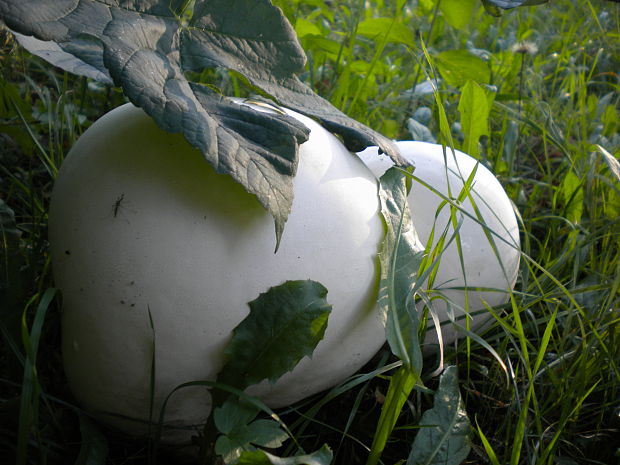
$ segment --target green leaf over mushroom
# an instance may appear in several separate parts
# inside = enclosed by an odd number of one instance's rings
[[[114,2],[102,0],[3,0],[0,4],[0,17],[12,29],[19,33],[57,44],[59,53],[49,53],[54,47],[31,46],[31,50],[53,63],[77,73],[88,71],[88,75],[120,86],[131,102],[142,108],[166,131],[182,133],[191,144],[199,149],[218,172],[228,174],[250,191],[275,218],[277,238],[281,235],[293,201],[292,181],[297,169],[298,147],[308,138],[308,128],[284,114],[258,111],[230,101],[210,88],[191,81],[188,72],[217,67],[228,69],[243,75],[251,85],[274,97],[278,103],[318,119],[330,131],[340,134],[350,150],[357,151],[369,145],[378,145],[400,164],[405,164],[391,141],[343,114],[301,82],[296,75],[303,70],[306,58],[293,29],[279,9],[266,0],[197,0],[191,10],[187,0],[125,0]],[[74,57],[74,62],[67,58],[67,54]]]

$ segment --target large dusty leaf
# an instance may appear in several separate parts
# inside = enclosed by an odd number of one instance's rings
[[[250,303],[250,313],[233,331],[233,336],[226,349],[228,361],[218,376],[217,381],[242,389],[266,379],[274,382],[285,373],[293,369],[303,357],[310,356],[324,335],[331,307],[326,300],[327,289],[318,282],[308,281],[288,281],[281,285],[272,288]]]
[[[380,251],[381,277],[379,293],[379,306],[385,320],[387,340],[393,353],[402,360],[404,365],[409,369],[419,373],[422,367],[422,356],[419,344],[418,332],[420,321],[414,301],[414,293],[417,282],[417,273],[424,249],[418,238],[412,223],[408,202],[406,177],[398,168],[391,168],[380,178],[380,189],[381,212],[387,226],[387,232]]]
[[[40,40],[34,37],[21,34],[14,32],[15,37],[20,45],[32,53],[42,58],[60,68],[73,74],[89,77],[94,80],[109,84],[113,84],[112,79],[107,72],[107,70],[101,70],[89,64],[85,61],[78,59],[73,55],[64,51],[56,42]]]
[[[196,0],[193,11],[185,7],[192,2],[178,0],[0,0],[0,18],[15,32],[56,44],[31,43],[30,50],[64,69],[120,85],[129,100],[142,108],[167,132],[181,132],[192,145],[200,149],[216,170],[230,175],[258,199],[274,216],[278,239],[290,211],[293,198],[292,180],[296,172],[299,144],[306,140],[308,131],[301,123],[281,113],[259,113],[251,108],[233,103],[207,87],[189,81],[186,72],[221,67],[240,73],[253,85],[274,97],[281,104],[317,118],[330,130],[340,134],[350,149],[356,152],[367,145],[378,145],[399,163],[403,165],[392,142],[340,112],[302,83],[295,75],[303,70],[305,56],[290,25],[279,9],[266,0]]]
[[[458,387],[458,373],[455,365],[446,368],[441,377],[439,387],[435,395],[433,408],[424,412],[420,421],[421,428],[415,438],[406,465],[458,465],[467,458],[471,447],[469,436],[471,428]]]

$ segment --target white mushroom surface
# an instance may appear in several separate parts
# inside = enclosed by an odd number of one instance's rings
[[[359,158],[347,151],[337,138],[307,117],[289,112],[311,130],[310,139],[301,146],[299,167],[294,183],[294,202],[277,254],[273,219],[255,198],[229,177],[217,174],[197,151],[180,136],[161,131],[142,110],[127,104],[100,118],[76,143],[62,166],[54,188],[49,218],[49,236],[55,280],[63,295],[62,340],[64,364],[70,387],[78,401],[102,420],[135,435],[145,435],[149,416],[152,350],[155,346],[154,411],[157,416],[164,398],[179,384],[199,380],[213,380],[223,364],[223,351],[232,331],[249,312],[248,303],[270,288],[289,280],[317,280],[328,289],[327,299],[333,307],[324,339],[320,342],[311,358],[304,358],[298,366],[273,385],[262,383],[250,391],[274,407],[287,405],[339,383],[363,366],[385,342],[384,329],[375,305],[378,285],[377,249],[384,233],[379,211],[376,179]],[[192,387],[175,393],[166,411],[166,423],[184,428],[204,422],[210,411],[210,396],[204,387]],[[168,441],[185,440],[187,433],[167,434]],[[152,317],[154,329],[149,324],[149,310]]]

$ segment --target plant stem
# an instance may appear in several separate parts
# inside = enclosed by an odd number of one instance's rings
[[[413,371],[410,367],[402,366],[392,377],[374,437],[369,456],[366,465],[377,465],[390,435],[395,425],[403,406],[417,382],[419,378],[419,374]]]
[[[519,74],[519,82],[518,103],[518,114],[521,115],[522,107],[522,103],[523,81],[523,77],[525,62],[525,55],[523,52],[521,55],[521,62]]]

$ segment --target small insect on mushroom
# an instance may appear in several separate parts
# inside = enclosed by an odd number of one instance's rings
[[[122,202],[123,202],[125,193],[123,193],[116,199],[113,205],[113,216],[116,218],[120,207]]]

